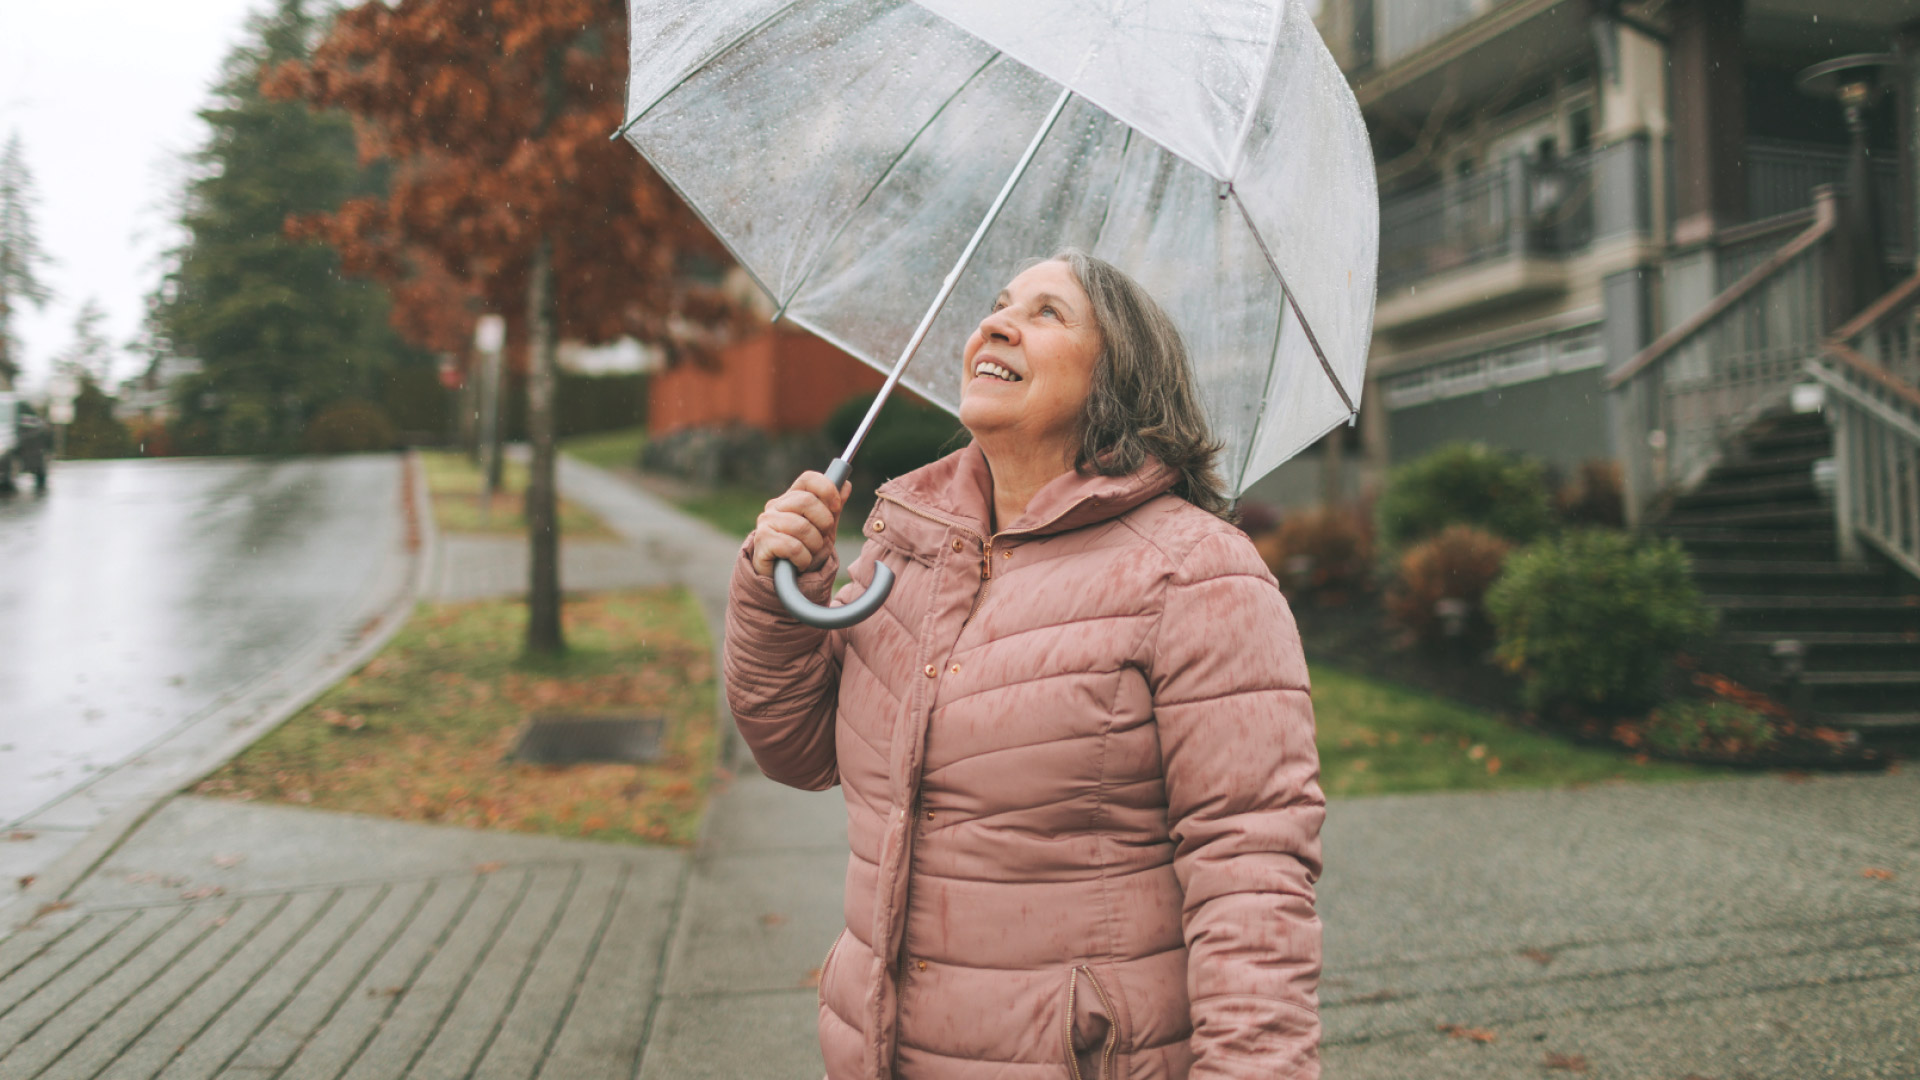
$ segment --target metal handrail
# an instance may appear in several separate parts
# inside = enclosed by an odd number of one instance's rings
[[[1729,438],[1767,409],[1785,400],[1808,359],[1818,354],[1829,328],[1826,298],[1827,244],[1838,233],[1839,211],[1832,191],[1820,194],[1813,225],[1717,297],[1705,309],[1667,333],[1608,378],[1605,385],[1615,394],[1629,518],[1637,524],[1661,495],[1697,483],[1719,459]]]

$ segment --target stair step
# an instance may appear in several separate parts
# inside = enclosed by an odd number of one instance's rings
[[[1839,561],[1799,560],[1783,560],[1695,559],[1693,565],[1696,576],[1740,576],[1751,575],[1814,576],[1839,579],[1858,578],[1880,583],[1885,583],[1885,575],[1877,570]]]
[[[1731,632],[1720,635],[1722,641],[1735,645],[1766,646],[1770,648],[1774,643],[1785,640],[1796,640],[1811,648],[1920,647],[1920,631],[1865,632],[1840,630],[1842,631],[1813,631],[1798,633],[1782,631],[1759,631]]]
[[[1729,609],[1785,609],[1815,611],[1841,610],[1850,611],[1902,611],[1920,614],[1920,596],[1885,596],[1869,597],[1813,595],[1809,596],[1748,596],[1710,595],[1705,598],[1707,603]]]
[[[1810,448],[1824,444],[1830,446],[1832,441],[1832,432],[1824,417],[1817,414],[1800,414],[1760,422],[1737,438],[1737,442],[1750,453],[1785,452],[1789,450]]]
[[[1819,503],[1821,497],[1809,474],[1804,476],[1772,477],[1737,480],[1710,480],[1694,491],[1675,500],[1676,509],[1701,509],[1712,507],[1759,503]]]
[[[1844,730],[1858,731],[1867,736],[1903,736],[1920,734],[1920,711],[1907,711],[1891,712],[1827,713],[1817,717],[1821,723]]]
[[[1732,595],[1795,595],[1818,594],[1871,596],[1884,595],[1888,584],[1886,574],[1847,563],[1793,560],[1726,560],[1696,559],[1693,564],[1693,576],[1707,592]]]
[[[1757,456],[1751,455],[1718,464],[1709,474],[1708,483],[1724,480],[1740,480],[1766,476],[1803,475],[1811,478],[1816,463],[1833,455],[1826,447]]]
[[[1723,628],[1727,633],[1770,632],[1781,638],[1800,639],[1814,631],[1895,632],[1920,631],[1920,597],[1809,595],[1718,595],[1708,596],[1705,601],[1721,611]]]
[[[1796,503],[1770,503],[1745,506],[1687,509],[1674,512],[1666,517],[1665,524],[1672,526],[1727,527],[1822,528],[1831,530],[1833,526],[1833,511],[1823,503],[1811,502],[1804,505]]]
[[[1920,687],[1920,670],[1897,671],[1810,671],[1802,674],[1801,681],[1808,686],[1844,686],[1849,687],[1870,686],[1905,686]]]

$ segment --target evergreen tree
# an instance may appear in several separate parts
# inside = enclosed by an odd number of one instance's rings
[[[172,253],[172,268],[150,304],[149,338],[200,362],[201,371],[182,385],[179,404],[185,450],[245,453],[297,450],[305,423],[330,404],[345,399],[378,400],[389,373],[398,364],[428,362],[402,343],[389,326],[387,296],[376,283],[343,279],[337,254],[324,243],[291,240],[284,230],[289,217],[327,212],[380,186],[359,164],[351,121],[337,110],[315,111],[302,102],[270,101],[260,90],[261,79],[278,65],[305,60],[325,27],[306,0],[278,0],[272,13],[249,21],[248,39],[227,58],[211,104],[200,114],[212,130],[208,143],[194,156],[199,175],[188,184],[181,221],[188,240]]]
[[[102,387],[110,385],[113,362],[112,347],[103,330],[105,313],[95,298],[88,297],[75,317],[73,342],[55,359],[56,366],[71,372],[77,379],[85,377]]]
[[[0,156],[0,386],[9,385],[18,372],[19,354],[13,326],[14,311],[23,304],[43,307],[53,294],[39,278],[40,268],[51,262],[39,245],[33,215],[37,203],[22,141],[15,131]]]

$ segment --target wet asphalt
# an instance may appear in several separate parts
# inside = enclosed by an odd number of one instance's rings
[[[23,819],[212,709],[360,612],[359,595],[403,540],[402,458],[387,455],[328,459],[127,461],[59,464],[47,494],[0,497],[0,824]]]

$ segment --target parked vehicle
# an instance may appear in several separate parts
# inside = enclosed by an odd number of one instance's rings
[[[21,476],[32,475],[36,491],[44,492],[47,486],[52,431],[30,404],[12,392],[0,392],[0,493],[13,493]]]

